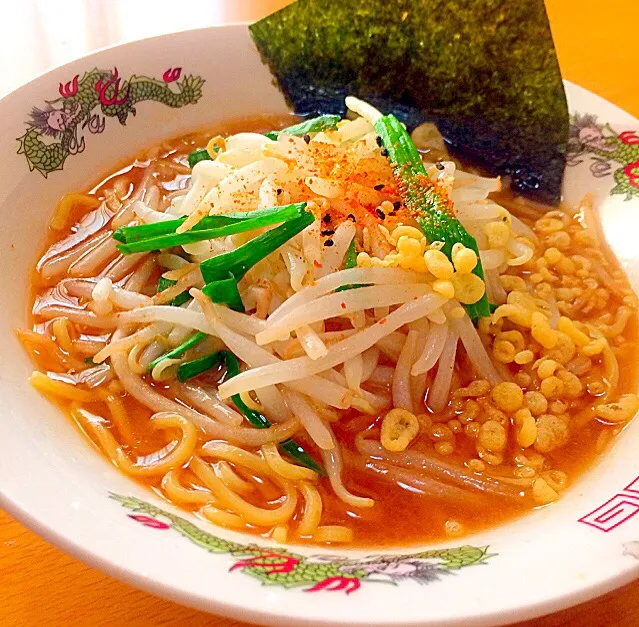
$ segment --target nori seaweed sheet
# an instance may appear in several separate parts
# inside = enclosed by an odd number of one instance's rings
[[[540,201],[556,204],[560,198],[569,123],[566,99],[543,0],[300,0],[249,27],[261,54],[290,104],[300,115],[344,114],[344,96],[351,95],[363,98],[387,113],[393,112],[411,129],[425,121],[434,121],[455,151],[496,173],[510,174],[514,190]]]

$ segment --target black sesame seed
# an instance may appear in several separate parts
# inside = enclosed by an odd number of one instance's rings
[[[279,196],[283,191],[283,189],[279,188],[277,190],[277,195]]]
[[[311,140],[311,138],[309,134],[305,134],[303,137],[303,141],[304,140],[306,144],[309,144]]]
[[[330,236],[334,234],[336,232],[332,229],[325,229],[321,231],[321,235],[324,236]]]
[[[334,245],[334,241],[332,239],[328,239],[324,241],[323,245],[329,247],[333,246]]]
[[[435,166],[438,170],[442,171],[446,168],[445,167],[441,161],[437,161],[435,164]]]
[[[394,211],[398,211],[399,210],[401,206],[401,202],[399,201],[395,201],[393,204]]]
[[[350,213],[352,214],[348,214],[347,219],[351,220],[352,222],[356,222],[356,218],[355,218],[354,214]]]
[[[329,214],[327,214],[323,216],[322,221],[327,224],[331,222],[331,215]]]
[[[377,145],[380,147],[382,147],[383,144],[382,139],[380,136],[377,136],[376,139]]]
[[[386,215],[383,210],[382,211],[379,207],[375,209],[377,216],[382,220],[384,220],[386,216]]]
[[[379,185],[375,185],[374,188],[375,190],[380,191],[384,189],[385,185],[383,184],[377,184]]]
[[[389,154],[387,149],[386,148],[382,148],[381,152],[380,150],[382,156],[385,157],[387,157]]]

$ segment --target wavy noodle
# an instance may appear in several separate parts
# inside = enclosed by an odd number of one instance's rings
[[[87,403],[93,401],[93,393],[80,389],[74,385],[61,381],[53,379],[45,374],[34,370],[29,379],[30,384],[44,394],[49,394],[72,401],[77,401]]]
[[[195,426],[188,420],[182,416],[168,412],[157,413],[151,419],[152,427],[156,429],[180,429],[181,437],[168,453],[163,450],[147,456],[142,461],[132,462],[121,446],[115,439],[108,429],[93,419],[83,409],[78,409],[73,412],[76,419],[80,424],[84,424],[96,437],[101,447],[117,467],[126,474],[137,477],[146,477],[164,475],[170,470],[181,467],[194,453],[197,445],[197,432]]]
[[[69,353],[73,351],[72,337],[75,331],[69,319],[65,317],[54,319],[51,326],[55,340],[58,344],[65,352]]]
[[[297,492],[290,482],[278,481],[283,491],[283,500],[282,504],[272,509],[258,507],[247,502],[226,485],[215,473],[212,467],[196,456],[191,461],[189,467],[223,505],[242,518],[245,522],[263,527],[269,527],[288,522],[294,514],[297,503]]]
[[[321,496],[317,489],[312,485],[307,482],[300,483],[300,489],[304,498],[305,503],[303,512],[298,526],[297,531],[300,536],[312,536],[317,529],[321,519],[323,508]]]
[[[185,505],[202,505],[216,502],[215,497],[207,490],[187,488],[182,485],[179,478],[180,474],[180,469],[173,469],[166,473],[162,479],[161,486],[168,498],[175,503]]]
[[[246,392],[240,395],[241,400],[243,401],[246,406],[255,411],[259,412],[263,412],[264,410],[260,403],[253,399],[250,393]]]
[[[616,357],[608,344],[607,343],[602,352],[603,356],[604,374],[609,386],[609,394],[615,391],[619,384],[619,365]]]
[[[101,400],[106,404],[110,414],[111,420],[126,445],[134,445],[134,437],[128,415],[125,407],[120,397],[104,387],[97,387],[96,392]]]
[[[326,525],[322,526],[318,526],[312,536],[315,541],[322,543],[350,543],[353,539],[353,531],[347,527],[340,525]]]
[[[243,528],[246,524],[243,518],[236,514],[225,511],[211,504],[205,504],[199,511],[205,518],[217,525],[228,528]]]
[[[184,358],[166,358],[156,364],[151,371],[151,376],[154,381],[162,382],[169,381],[175,378],[178,366],[184,362]]]
[[[77,369],[81,367],[82,362],[74,357],[65,353],[50,337],[25,329],[18,329],[16,334],[20,342],[27,347],[34,347],[39,351],[43,351],[57,362],[58,368]]]
[[[245,450],[226,442],[210,440],[203,445],[200,452],[200,456],[209,456],[227,461],[239,466],[243,466],[260,475],[268,475],[272,474],[269,466],[265,459],[256,454]]]
[[[308,468],[292,464],[283,459],[274,444],[266,444],[261,448],[262,454],[267,463],[274,472],[288,480],[295,481],[303,481],[301,480],[312,481],[317,480],[318,476],[316,472]]]
[[[241,495],[248,495],[255,491],[255,485],[245,480],[238,475],[227,461],[222,460],[215,463],[213,466],[214,471],[219,478],[232,490]]]

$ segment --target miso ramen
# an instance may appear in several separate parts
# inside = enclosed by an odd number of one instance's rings
[[[411,137],[398,121],[355,99],[346,99],[353,119],[324,116],[287,127],[283,117],[243,120],[160,144],[105,178],[93,190],[65,195],[54,209],[45,250],[34,269],[32,328],[17,333],[37,366],[30,382],[67,412],[90,441],[116,467],[172,503],[224,527],[260,534],[280,542],[340,543],[352,546],[409,544],[462,536],[556,501],[639,409],[636,387],[637,298],[605,244],[588,197],[575,207],[547,208],[513,196],[498,178],[487,178],[451,159],[428,128],[418,128]]]

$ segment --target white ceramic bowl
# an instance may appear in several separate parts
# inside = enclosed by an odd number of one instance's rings
[[[26,379],[32,367],[12,332],[27,321],[27,276],[39,250],[54,203],[65,192],[81,189],[128,157],[159,140],[233,117],[285,111],[285,104],[256,52],[245,25],[178,33],[106,49],[45,74],[0,101],[0,347],[0,495],[5,509],[45,538],[84,561],[144,589],[205,610],[262,623],[324,625],[485,625],[506,623],[561,609],[622,585],[639,575],[639,466],[636,453],[639,422],[630,425],[600,463],[575,484],[559,502],[508,525],[440,546],[416,547],[384,552],[385,560],[368,552],[294,547],[289,550],[218,528],[173,509],[122,475],[97,454],[56,408],[32,389]],[[566,85],[572,113],[593,115],[576,119],[573,130],[580,146],[566,171],[565,198],[570,204],[589,192],[595,197],[607,238],[637,289],[639,277],[639,121],[596,96],[572,84]],[[80,129],[72,109],[62,112],[58,96],[74,92],[76,76],[80,93],[88,93],[94,114],[100,114],[100,96],[109,103],[106,117],[95,115],[89,125]],[[122,81],[136,75],[135,88],[128,94],[113,75],[116,67]],[[95,88],[96,78],[83,76],[95,68],[112,73]],[[39,127],[26,124],[34,107],[40,108]],[[70,129],[65,140],[42,133]],[[418,585],[417,573],[431,575],[428,585]],[[137,98],[135,118],[128,107]],[[63,168],[51,171],[63,159]]]

